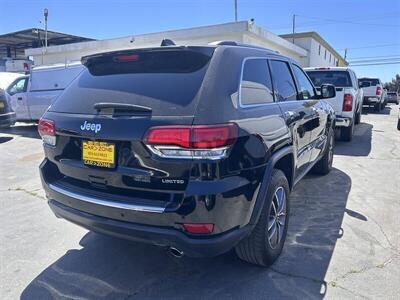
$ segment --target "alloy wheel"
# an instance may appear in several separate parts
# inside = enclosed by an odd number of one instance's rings
[[[280,245],[284,233],[286,220],[286,195],[285,190],[281,185],[275,190],[269,212],[268,225],[267,235],[268,241],[270,245],[273,249]]]

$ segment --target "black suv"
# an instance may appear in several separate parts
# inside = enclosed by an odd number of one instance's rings
[[[212,46],[171,46],[111,52],[82,57],[82,63],[87,67],[62,94],[41,118],[38,129],[44,143],[45,158],[40,167],[42,181],[51,208],[57,216],[96,232],[167,247],[177,256],[186,255],[194,257],[219,255],[235,248],[239,257],[254,264],[269,265],[279,256],[285,240],[289,216],[289,194],[294,185],[311,169],[322,174],[328,173],[332,167],[335,115],[330,105],[320,99],[335,96],[335,88],[330,85],[323,85],[321,95],[317,94],[310,80],[297,63],[271,50],[227,42]]]

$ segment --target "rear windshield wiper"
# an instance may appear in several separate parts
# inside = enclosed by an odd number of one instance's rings
[[[93,107],[99,112],[102,111],[111,111],[114,113],[124,113],[133,112],[144,113],[148,113],[152,112],[152,108],[133,104],[123,103],[114,103],[103,102],[99,103],[95,103]]]

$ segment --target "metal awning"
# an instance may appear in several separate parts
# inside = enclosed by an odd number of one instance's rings
[[[24,50],[28,48],[38,48],[43,47],[44,43],[45,35],[45,31],[42,29],[34,28],[19,31],[0,35],[0,58],[4,57],[21,58],[25,57]],[[88,41],[91,41],[95,39],[92,39],[78,36],[62,33],[51,31],[47,31],[48,42],[48,46],[52,46],[66,44]]]

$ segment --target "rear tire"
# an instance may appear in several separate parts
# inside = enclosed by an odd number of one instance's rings
[[[249,263],[261,266],[268,266],[274,263],[281,253],[285,241],[289,219],[289,185],[287,179],[281,170],[273,169],[270,183],[259,219],[251,234],[240,242],[235,248],[235,252],[239,258]]]
[[[361,108],[360,110],[356,115],[355,120],[355,124],[360,124],[361,122]]]
[[[353,137],[354,127],[354,121],[352,121],[350,126],[348,127],[342,127],[341,130],[341,140],[344,141],[349,142],[351,141]]]
[[[334,135],[333,129],[330,129],[327,138],[327,143],[322,158],[316,163],[312,169],[312,172],[316,174],[322,175],[326,175],[327,174],[331,171],[333,162],[333,158],[334,140],[335,140]]]

